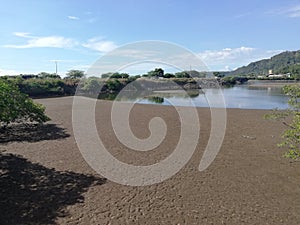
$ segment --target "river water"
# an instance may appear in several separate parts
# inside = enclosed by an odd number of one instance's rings
[[[289,106],[287,105],[288,97],[282,93],[280,86],[270,86],[264,85],[260,86],[244,85],[238,85],[230,88],[214,89],[206,89],[202,92],[198,90],[182,91],[178,90],[174,91],[164,91],[154,92],[145,97],[146,96],[141,97],[140,95],[132,95],[129,97],[125,94],[120,93],[121,98],[117,100],[134,102],[144,104],[158,104],[165,105],[186,106],[209,107],[224,107],[229,108],[252,109],[285,109]]]
[[[230,88],[216,89],[207,89],[202,93],[197,94],[197,89],[191,95],[187,95],[185,91],[166,91],[156,92],[152,94],[163,99],[160,101],[154,101],[150,98],[139,98],[135,99],[135,102],[146,104],[157,104],[168,105],[185,106],[210,107],[224,107],[229,108],[252,109],[272,109],[276,108],[281,109],[285,109],[288,107],[287,100],[288,102],[288,97],[282,93],[281,88],[277,87],[251,87],[247,85],[241,85]]]

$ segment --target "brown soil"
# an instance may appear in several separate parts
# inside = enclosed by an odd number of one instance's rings
[[[82,157],[74,139],[72,128],[72,97],[36,100],[45,105],[47,114],[52,120],[49,124],[38,126],[21,126],[8,128],[0,136],[0,151],[2,151],[0,163],[0,207],[1,211],[0,224],[150,224],[261,224],[300,224],[300,162],[283,158],[284,149],[279,149],[276,144],[280,141],[280,135],[285,128],[280,122],[263,120],[263,115],[269,112],[262,110],[250,110],[228,109],[226,135],[221,149],[217,157],[207,170],[199,173],[198,168],[201,157],[206,146],[210,130],[210,110],[203,108],[198,109],[201,125],[200,140],[193,157],[183,169],[171,178],[161,183],[143,187],[124,186],[105,179],[92,170]],[[148,122],[154,116],[163,117],[168,126],[168,133],[165,140],[160,147],[147,153],[132,151],[121,145],[114,135],[108,119],[111,102],[99,101],[96,112],[97,127],[105,144],[114,156],[122,161],[137,165],[149,165],[166,157],[178,141],[180,124],[177,113],[172,107],[148,105],[136,105],[131,115],[131,125],[134,133],[143,139],[149,135]]]

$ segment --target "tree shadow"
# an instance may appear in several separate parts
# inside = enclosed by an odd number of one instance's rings
[[[92,185],[101,185],[105,183],[107,179],[96,177],[91,175],[87,175],[71,172],[62,172],[47,168],[39,164],[31,162],[23,157],[11,154],[0,154],[0,207],[1,211],[0,220],[0,225],[23,224],[55,224],[55,218],[68,215],[64,209],[66,206],[76,204],[84,201],[83,193]]]
[[[66,138],[70,136],[68,133],[66,133],[64,128],[59,127],[55,124],[14,124],[9,126],[4,129],[0,129],[0,143],[19,142],[35,142],[45,140],[54,140]]]

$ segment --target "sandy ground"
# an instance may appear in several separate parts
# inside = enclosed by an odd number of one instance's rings
[[[162,183],[141,187],[124,186],[105,179],[92,170],[82,157],[74,138],[72,128],[72,97],[36,100],[46,106],[46,111],[52,121],[43,126],[9,128],[7,133],[0,135],[1,166],[0,193],[0,224],[147,224],[258,224],[262,225],[273,224],[300,224],[300,163],[281,157],[285,149],[279,149],[276,144],[280,141],[280,135],[285,128],[281,123],[262,119],[267,112],[263,110],[249,110],[227,109],[227,129],[223,144],[217,157],[207,170],[199,173],[198,166],[209,137],[210,127],[210,110],[203,108],[198,109],[201,126],[200,139],[195,152],[188,164],[175,175]],[[155,150],[143,153],[132,151],[120,144],[114,135],[109,120],[111,102],[99,101],[96,112],[97,127],[105,144],[112,154],[121,161],[137,165],[149,165],[163,159],[169,155],[178,141],[180,124],[177,113],[171,106],[135,105],[130,118],[133,132],[140,138],[149,136],[148,123],[153,116],[163,117],[168,126],[168,133],[163,143]]]

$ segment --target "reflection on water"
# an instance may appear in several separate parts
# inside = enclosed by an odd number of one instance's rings
[[[202,90],[194,89],[196,90],[185,90],[187,91],[180,90],[158,91],[122,91],[119,93],[102,93],[98,95],[99,100],[100,99],[110,100],[123,101],[128,101],[130,102],[135,101],[139,101],[145,99],[147,104],[147,100],[151,102],[157,103],[161,103],[164,102],[163,98],[172,98],[174,97],[179,99],[182,98],[184,99],[189,98],[194,98],[198,97],[201,92],[203,94]]]
[[[184,91],[177,90],[173,91],[139,92],[131,91],[125,91],[118,94],[112,94],[100,95],[100,99],[104,99],[122,101],[136,102],[144,104],[155,104],[170,105],[185,106],[210,107],[207,100],[208,95],[210,100],[213,99],[222,102],[223,95],[224,97],[225,104],[227,108],[258,109],[272,109],[276,108],[281,109],[286,109],[288,106],[287,101],[288,97],[283,94],[280,87],[268,87],[262,86],[262,87],[243,85],[227,88],[223,88],[221,91],[218,89],[192,90]],[[219,105],[223,107],[223,104]]]
[[[154,96],[149,96],[147,99],[151,102],[159,104],[162,104],[164,101],[164,97]]]
[[[227,108],[234,108],[257,109],[271,109],[275,108],[282,109],[286,109],[288,106],[287,102],[288,98],[287,96],[283,94],[280,87],[261,87],[241,86],[237,86],[232,88],[227,89],[223,89],[223,94],[225,98]]]

